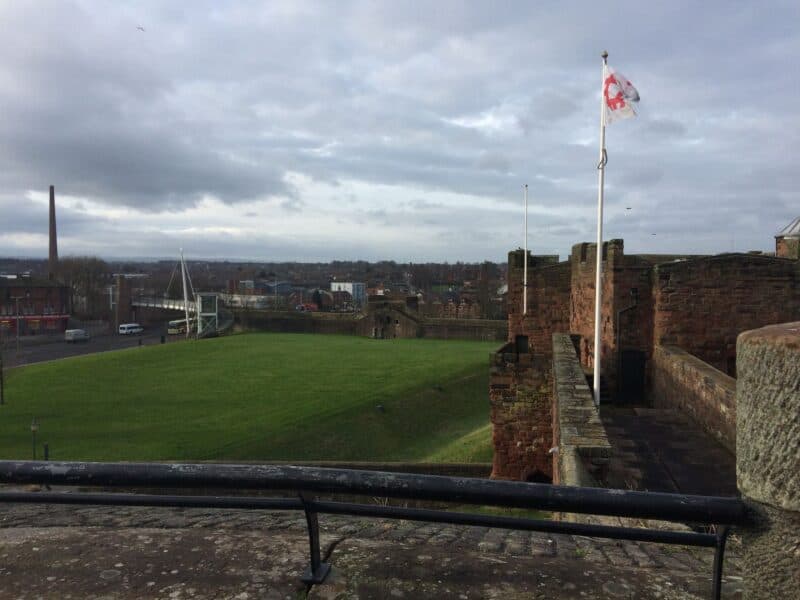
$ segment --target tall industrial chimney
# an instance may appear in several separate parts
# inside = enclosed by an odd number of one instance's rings
[[[54,279],[56,275],[58,266],[57,232],[56,227],[55,197],[54,186],[50,185],[49,190],[50,195],[49,202],[49,251],[48,270],[50,279]]]

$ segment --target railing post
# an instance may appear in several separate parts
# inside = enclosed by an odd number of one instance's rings
[[[721,590],[723,566],[723,562],[726,543],[730,530],[729,526],[718,526],[716,537],[716,543],[713,568],[713,591],[712,596],[714,600],[720,600],[721,596]]]
[[[320,584],[326,579],[331,567],[329,563],[321,562],[318,516],[316,511],[313,507],[314,499],[305,493],[301,492],[299,496],[304,508],[307,523],[310,548],[310,564],[308,568],[301,577],[302,581],[307,584]]]

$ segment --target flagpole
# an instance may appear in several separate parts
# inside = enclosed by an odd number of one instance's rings
[[[527,246],[528,238],[528,225],[527,221],[528,213],[528,185],[524,183],[524,257],[523,286],[523,316],[527,315],[527,285],[528,263],[528,256],[527,258],[528,250]]]
[[[604,183],[604,173],[606,161],[605,134],[605,99],[602,92],[606,77],[608,52],[604,51],[601,55],[603,60],[601,84],[600,140],[600,149],[598,167],[598,199],[597,222],[596,266],[595,289],[594,367],[593,382],[594,401],[596,405],[600,405],[601,344],[601,317],[602,295],[602,251]]]

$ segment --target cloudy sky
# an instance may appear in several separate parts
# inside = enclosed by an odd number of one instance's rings
[[[522,245],[522,183],[530,186],[529,246],[534,252],[566,254],[572,244],[595,237],[601,50],[609,49],[609,63],[635,83],[642,97],[639,118],[612,124],[607,133],[606,237],[624,237],[627,252],[716,252],[774,248],[773,234],[800,213],[800,27],[800,3],[784,2],[452,2],[176,2],[124,4],[98,1],[20,2],[0,2],[0,256],[47,256],[47,185],[56,185],[60,254],[94,254],[104,257],[170,257],[184,246],[188,256],[266,260],[394,259],[402,262],[504,260],[507,251]]]

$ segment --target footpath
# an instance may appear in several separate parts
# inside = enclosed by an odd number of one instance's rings
[[[324,584],[307,587],[299,579],[307,564],[308,546],[304,516],[297,512],[122,507],[118,508],[8,504],[0,507],[0,598],[135,598],[336,599],[453,598],[464,600],[485,598],[498,600],[568,598],[689,599],[710,597],[713,550],[494,529],[320,515],[322,552],[333,565],[331,574]],[[742,590],[735,536],[726,555],[722,598],[739,598]]]

